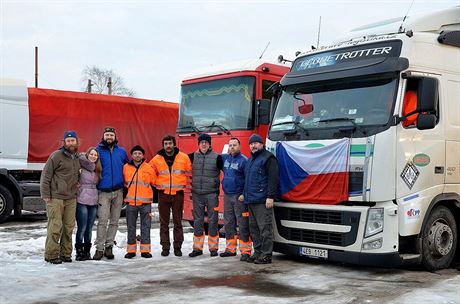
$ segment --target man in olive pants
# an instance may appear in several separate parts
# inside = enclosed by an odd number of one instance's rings
[[[72,250],[72,233],[75,225],[77,188],[80,165],[78,155],[78,139],[75,131],[66,131],[64,134],[64,144],[62,148],[52,153],[46,163],[42,172],[40,184],[41,197],[46,203],[48,223],[47,230],[47,236],[45,246],[45,261],[55,264],[60,264],[63,262],[72,262],[71,256]]]

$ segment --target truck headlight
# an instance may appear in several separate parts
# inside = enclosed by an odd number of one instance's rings
[[[384,209],[382,208],[370,208],[368,211],[365,233],[364,237],[366,238],[376,234],[382,231],[383,231],[384,223]]]

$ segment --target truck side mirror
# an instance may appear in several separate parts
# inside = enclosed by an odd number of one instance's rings
[[[418,115],[417,120],[416,126],[418,130],[420,130],[433,129],[436,125],[437,118],[436,115],[432,114],[426,114],[422,113]]]
[[[270,120],[270,107],[271,101],[267,99],[262,99],[257,101],[257,125],[265,124],[269,124]]]
[[[420,113],[428,112],[430,113],[434,113],[437,111],[438,97],[438,79],[425,77],[419,80],[417,92],[417,112]]]

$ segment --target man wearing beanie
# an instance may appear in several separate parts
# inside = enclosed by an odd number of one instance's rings
[[[63,262],[72,262],[71,256],[72,250],[72,233],[74,228],[76,215],[76,202],[78,178],[80,168],[80,164],[78,156],[78,141],[76,131],[66,131],[64,134],[64,144],[59,150],[52,153],[46,163],[41,175],[40,185],[41,197],[46,203],[47,215],[48,223],[44,257],[46,261],[55,264],[60,264]]]
[[[243,195],[239,197],[239,201],[243,201],[248,205],[249,213],[249,227],[251,236],[253,240],[254,253],[247,260],[247,262],[252,262],[256,264],[267,264],[271,263],[272,252],[273,248],[272,219],[272,215],[273,201],[277,194],[279,184],[278,167],[278,163],[276,157],[265,149],[262,137],[257,134],[252,134],[249,140],[249,144],[251,152],[251,156],[248,161],[245,168],[245,182]]]
[[[96,252],[93,257],[94,260],[100,260],[104,256],[108,259],[114,259],[113,250],[114,240],[118,227],[118,223],[122,207],[123,199],[123,188],[124,184],[123,175],[123,166],[128,160],[125,149],[118,145],[115,129],[107,126],[104,130],[102,140],[97,147],[102,167],[101,178],[97,186],[99,192],[98,203],[99,205],[97,214],[98,216],[97,235],[95,243],[96,247]]]
[[[135,145],[130,152],[132,157],[131,161],[124,165],[123,171],[125,186],[128,190],[125,200],[128,204],[126,211],[127,233],[128,231],[127,244],[127,252],[124,257],[130,259],[136,256],[137,248],[136,232],[137,220],[138,215],[140,214],[141,235],[140,246],[141,256],[145,258],[151,258],[151,242],[150,238],[151,220],[150,214],[151,212],[151,205],[153,201],[153,193],[152,186],[154,186],[156,177],[154,170],[149,164],[145,162],[144,156],[145,152],[141,146]]]
[[[192,163],[192,195],[193,205],[194,227],[193,250],[188,256],[195,257],[203,254],[203,248],[205,236],[204,233],[204,222],[205,210],[207,211],[208,221],[208,245],[211,256],[217,256],[219,238],[218,225],[218,199],[220,183],[220,172],[223,168],[223,164],[222,157],[212,150],[211,145],[211,136],[203,132],[198,138],[198,150],[188,155]]]

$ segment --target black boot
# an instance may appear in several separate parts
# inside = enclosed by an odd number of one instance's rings
[[[104,255],[107,259],[114,259],[113,250],[112,251],[113,247],[114,246],[109,246],[105,248]]]
[[[75,244],[76,254],[76,261],[83,261],[84,255],[84,244],[80,243],[81,244]]]
[[[85,243],[83,244],[84,246],[84,253],[82,261],[83,260],[91,260],[90,250],[92,245],[91,243]]]

